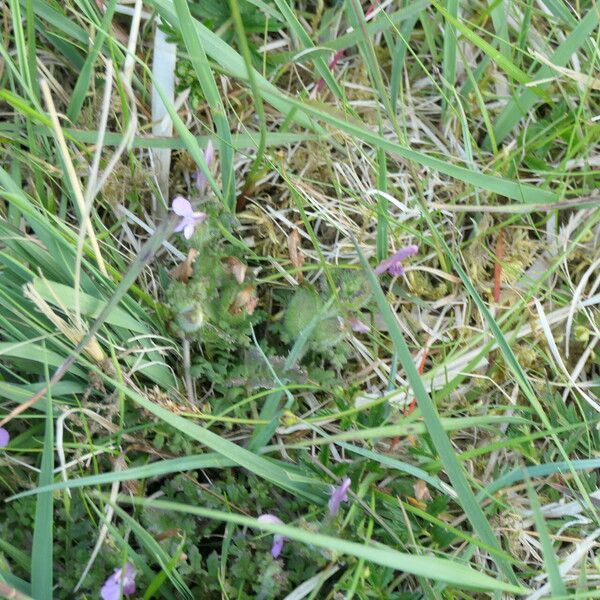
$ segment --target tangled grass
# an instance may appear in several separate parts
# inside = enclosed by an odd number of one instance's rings
[[[158,0],[122,2],[11,0],[2,3],[1,51],[0,390],[4,433],[0,551],[0,594],[14,598],[322,598],[588,598],[598,596],[598,428],[600,211],[598,207],[598,7],[591,1],[492,2],[275,0]]]

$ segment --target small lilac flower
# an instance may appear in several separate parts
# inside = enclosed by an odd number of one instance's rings
[[[349,325],[354,332],[361,333],[367,333],[370,331],[370,327],[361,321],[357,318],[353,316],[349,316],[346,320]]]
[[[348,501],[348,491],[350,487],[351,483],[351,479],[346,476],[343,480],[341,485],[332,489],[330,498],[328,504],[329,512],[331,516],[336,516],[339,510],[341,503]]]
[[[0,427],[0,448],[4,448],[5,447],[9,444],[10,440],[10,435],[8,431],[3,427]]]
[[[279,534],[274,534],[272,547],[271,552],[273,558],[277,558],[280,554],[284,545],[285,537]],[[258,517],[258,520],[262,522],[267,523],[283,525],[283,522],[276,516],[272,514],[263,514]]]
[[[197,170],[195,174],[196,180],[196,186],[201,195],[205,194],[208,184],[208,180],[206,176],[203,171]],[[214,147],[210,139],[204,153],[204,158],[207,165],[210,169],[213,165],[215,160],[215,156]]]
[[[194,212],[191,203],[185,198],[181,196],[178,196],[173,199],[171,207],[175,214],[176,214],[182,218],[175,228],[175,232],[179,232],[183,231],[183,234],[186,239],[190,239],[194,232],[196,226],[204,221],[207,217],[206,213],[202,212]]]
[[[121,585],[123,596],[130,596],[136,592],[135,580],[136,572],[132,564],[128,562],[123,569],[115,569],[113,574],[108,577],[101,589],[100,593],[102,600],[119,600],[121,597]]]
[[[393,276],[401,276],[404,272],[404,268],[401,263],[401,261],[417,253],[418,251],[418,246],[414,245],[410,245],[402,248],[394,254],[377,265],[374,271],[377,275],[380,275],[387,271]]]

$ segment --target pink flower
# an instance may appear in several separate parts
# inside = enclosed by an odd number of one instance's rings
[[[193,234],[196,226],[204,221],[207,217],[206,213],[202,212],[194,212],[191,203],[185,198],[181,196],[178,196],[173,199],[171,208],[176,214],[182,218],[175,228],[175,232],[179,232],[183,231],[184,237],[189,240]]]
[[[120,600],[122,591],[123,596],[130,596],[136,592],[135,580],[136,572],[132,564],[128,562],[123,569],[115,569],[113,574],[108,577],[101,589],[100,593],[102,600]]]
[[[402,248],[394,254],[380,263],[373,271],[378,275],[380,275],[387,271],[389,273],[393,276],[401,276],[404,272],[404,267],[402,266],[401,261],[417,253],[418,251],[418,246],[414,245],[410,245]]]
[[[272,547],[271,552],[273,558],[277,558],[280,554],[282,550],[285,539],[283,535],[278,534],[274,534]],[[258,520],[265,523],[276,524],[283,525],[283,522],[276,516],[272,514],[263,514],[258,517]]]
[[[8,431],[3,427],[0,427],[0,448],[6,447],[9,444],[10,440],[10,435]]]
[[[328,503],[329,512],[331,516],[336,516],[339,510],[340,504],[348,500],[348,491],[350,487],[351,483],[351,478],[345,477],[339,487],[335,487],[332,489],[330,499]]]
[[[196,178],[196,186],[201,195],[205,194],[208,184],[208,180],[205,174],[201,170],[197,170],[195,174]],[[210,169],[213,165],[215,160],[215,156],[214,147],[210,139],[204,153],[204,158],[207,165]]]

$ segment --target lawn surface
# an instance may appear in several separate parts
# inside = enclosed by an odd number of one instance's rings
[[[0,422],[0,596],[21,599],[327,599],[598,598],[600,526],[598,472],[600,465],[600,197],[599,6],[588,0],[459,1],[455,0],[127,0],[8,0],[1,3],[0,52]]]

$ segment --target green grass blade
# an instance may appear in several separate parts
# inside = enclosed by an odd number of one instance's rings
[[[400,552],[384,545],[365,545],[287,525],[278,525],[262,522],[246,516],[165,501],[120,497],[119,502],[140,505],[168,511],[175,511],[236,524],[284,536],[289,539],[308,545],[361,558],[367,561],[393,569],[435,580],[439,580],[465,588],[505,591],[519,594],[524,593],[524,589],[518,586],[505,583],[460,563],[430,556],[416,556]]]
[[[126,471],[112,471],[108,473],[88,476],[48,485],[24,491],[7,498],[7,502],[43,492],[111,484],[116,481],[147,479],[173,473],[205,469],[220,469],[233,466],[240,463],[219,453],[207,453],[157,461],[147,465],[130,468]],[[287,445],[288,448],[299,448],[312,445],[334,443],[356,454],[424,480],[445,494],[456,495],[437,478],[429,475],[424,470],[385,455],[373,452],[346,442],[353,439],[362,441],[397,436],[420,435],[427,433],[426,424],[419,422],[407,422],[394,425],[324,436],[313,441],[299,442]],[[527,420],[513,416],[488,415],[476,417],[462,417],[451,419],[440,419],[444,431],[453,431],[473,428],[496,427],[503,423],[528,424]],[[278,450],[280,446],[269,446],[262,449],[260,453],[272,453]],[[289,465],[284,467],[291,472]]]
[[[452,164],[445,160],[436,158],[394,142],[367,129],[362,124],[351,122],[341,115],[331,110],[325,111],[317,105],[306,101],[301,102],[288,98],[288,102],[297,107],[301,111],[313,116],[317,119],[334,126],[344,132],[391,154],[395,154],[401,157],[464,182],[474,187],[489,191],[524,203],[556,202],[560,199],[555,193],[515,181],[481,173],[470,169]]]
[[[53,549],[54,505],[52,492],[46,492],[38,495],[36,503],[32,548],[31,571],[32,596],[37,600],[53,600]],[[42,456],[42,461],[39,479],[39,486],[50,485],[53,481],[54,455],[53,416],[53,406],[51,390],[47,392],[44,440]],[[49,375],[46,368],[46,381],[49,382]]]
[[[257,179],[263,171],[262,165],[266,146],[267,128],[267,121],[263,101],[258,88],[252,65],[252,57],[243,21],[238,0],[229,0],[231,15],[242,56],[245,63],[251,95],[259,124],[259,130],[260,134],[257,146],[257,151],[246,177],[242,190],[243,195],[251,194]]]
[[[298,19],[295,12],[291,8],[286,0],[274,0],[274,2],[287,23],[292,33],[297,37],[304,47],[303,49],[310,50],[315,47],[312,40]],[[330,89],[338,98],[343,99],[343,92],[333,75],[325,59],[321,55],[313,54],[312,59],[320,76],[326,83]]]
[[[235,183],[233,165],[233,149],[229,124],[223,103],[218,89],[200,37],[196,28],[186,0],[174,0],[173,5],[177,14],[181,33],[193,67],[210,108],[216,126],[219,139],[218,146],[220,150],[219,157],[223,183],[222,194],[225,202],[230,210],[234,211],[235,193]]]
[[[116,481],[141,480],[173,473],[205,469],[217,469],[234,466],[236,463],[216,453],[206,453],[198,455],[194,455],[159,461],[146,465],[131,468],[125,471],[115,471],[68,480],[67,482],[59,482],[24,491],[6,499],[6,502],[44,492],[51,492],[59,490],[72,489],[110,484]]]
[[[178,571],[171,565],[172,559],[150,533],[132,517],[118,505],[113,505],[115,512],[130,528],[139,541],[141,546],[144,547],[148,556],[153,557],[160,566],[162,571],[175,587],[178,592],[178,597],[188,600],[193,600],[194,596]]]
[[[491,495],[506,487],[525,480],[529,477],[545,477],[555,474],[569,474],[572,470],[579,471],[600,469],[600,459],[582,459],[580,460],[564,461],[526,467],[520,467],[509,472],[489,484],[484,491],[478,495],[480,502],[485,495]]]
[[[397,34],[399,38],[393,49],[389,46],[392,53],[392,66],[390,78],[390,100],[393,112],[396,113],[403,69],[404,69],[406,54],[411,35],[419,18],[418,14],[413,15],[400,24]]]
[[[530,481],[527,481],[527,486],[533,518],[535,522],[541,545],[544,562],[552,593],[555,596],[568,594],[560,573],[558,561],[550,537],[547,524],[543,515],[541,509],[537,495]]]
[[[246,66],[242,57],[229,45],[217,35],[200,22],[193,20],[193,24],[199,37],[205,52],[209,56],[227,72],[240,79],[247,80]],[[286,102],[279,89],[259,73],[255,72],[255,78],[265,100],[286,117],[292,111],[288,102]],[[169,0],[152,0],[148,3],[155,7],[163,19],[178,29],[182,26]],[[303,114],[292,114],[291,119],[300,125],[310,127],[310,122]]]
[[[104,13],[101,27],[97,29],[96,36],[93,44],[88,53],[84,64],[80,72],[70,98],[66,113],[69,120],[73,123],[77,121],[81,112],[92,78],[94,65],[105,43],[110,26],[116,6],[116,0],[111,0],[107,3],[105,13]]]
[[[488,56],[493,60],[496,65],[500,68],[510,77],[516,81],[524,85],[531,83],[530,77],[510,60],[505,57],[502,53],[487,42],[463,23],[452,15],[434,0],[432,0],[432,4],[438,9],[453,26],[460,31],[462,35],[479,48]],[[541,90],[535,87],[530,87],[531,92],[549,101],[549,96]]]
[[[418,19],[420,13],[424,10],[431,4],[430,0],[419,0],[416,2],[411,2],[409,6],[389,14],[385,12],[367,23],[366,28],[367,34],[372,36],[380,32],[385,32],[407,20]],[[319,48],[326,48],[332,50],[349,49],[363,38],[363,32],[359,31],[352,31],[321,43]],[[297,52],[282,52],[272,58],[275,63],[283,63],[287,62],[293,58],[297,62],[302,62],[311,58],[311,54],[305,55],[304,53],[296,57]]]
[[[161,148],[182,149],[186,147],[184,141],[178,137],[164,138],[152,136],[134,136],[132,143],[132,148]],[[272,147],[320,139],[319,135],[308,133],[282,132],[267,132],[266,145]],[[259,137],[259,132],[251,131],[247,133],[240,133],[232,136],[232,145],[235,150],[240,150],[257,147],[255,140]],[[71,136],[73,140],[88,144],[93,144],[97,135],[97,131],[66,128],[64,131],[66,135]],[[105,146],[117,146],[121,141],[123,136],[117,132],[106,132]],[[199,146],[206,146],[211,136],[193,136]]]
[[[389,219],[388,208],[388,199],[381,193],[378,200],[377,228],[376,235],[376,246],[378,263],[386,258],[388,249],[388,223]],[[378,189],[383,192],[387,192],[387,164],[384,150],[378,149],[377,156],[377,164],[378,170],[377,177]]]
[[[472,524],[475,532],[483,542],[501,552],[502,550],[491,527],[479,505],[468,483],[462,466],[457,459],[454,450],[442,425],[436,409],[424,386],[395,317],[387,301],[376,276],[367,263],[358,246],[356,247],[360,260],[377,303],[392,339],[395,351],[409,381],[424,419],[426,426],[453,487],[457,494],[459,503]],[[517,581],[510,564],[505,561],[495,559],[506,577],[513,582]]]
[[[260,418],[269,421],[264,425],[257,426],[251,438],[249,445],[249,449],[254,452],[257,452],[267,444],[275,432],[278,424],[278,410],[284,391],[278,391],[270,394],[267,399],[260,414]],[[296,366],[314,329],[322,319],[326,312],[331,309],[332,300],[324,305],[305,328],[301,335],[296,339],[292,348],[285,362],[285,369],[290,370]]]
[[[492,20],[496,34],[499,50],[507,60],[510,60],[510,49],[508,29],[508,19],[510,8],[509,3],[505,0],[489,0],[491,11]],[[456,17],[458,15],[452,15]]]
[[[519,387],[539,417],[545,428],[551,432],[550,436],[561,454],[565,461],[569,460],[568,454],[557,436],[543,407],[532,385],[497,323],[480,295],[462,267],[458,259],[448,246],[445,240],[439,233],[429,214],[424,211],[424,215],[432,233],[446,255],[450,260],[454,268],[477,307],[483,316],[501,352]],[[588,507],[593,508],[587,492],[575,470],[571,470],[579,490],[586,500]]]
[[[538,95],[530,89],[525,89],[515,93],[515,97],[510,100],[494,124],[494,132],[496,140],[499,143],[503,141],[517,124],[534,106],[539,99]],[[583,44],[587,42],[590,35],[598,25],[600,17],[598,11],[592,8],[573,30],[547,59],[557,66],[565,66],[570,58]],[[555,73],[550,67],[544,65],[533,75],[533,80],[543,80],[550,77],[554,77]],[[489,149],[490,145],[489,137],[484,142],[484,147]],[[540,87],[546,84],[540,83]]]
[[[119,382],[109,378],[105,374],[98,371],[99,375],[108,383],[138,405],[144,408],[183,433],[208,447],[234,463],[283,488],[300,495],[311,501],[318,503],[322,502],[322,497],[312,491],[304,484],[294,480],[288,471],[278,464],[268,460],[214,433],[187,420],[152,402],[142,395]]]

